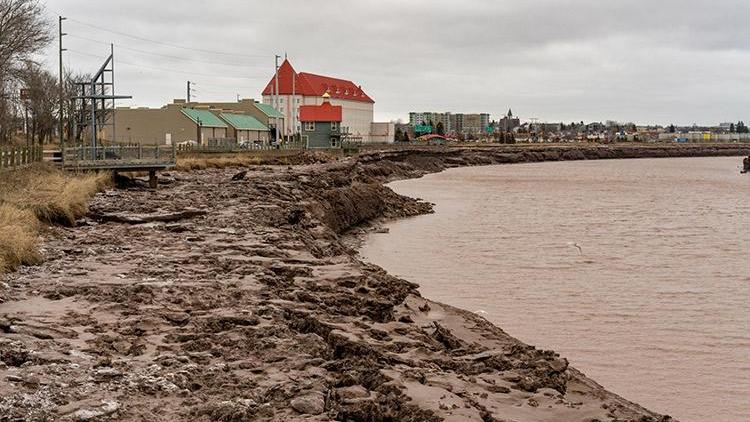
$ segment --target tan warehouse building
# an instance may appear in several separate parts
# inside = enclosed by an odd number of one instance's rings
[[[272,140],[275,128],[283,128],[285,123],[282,115],[268,105],[256,103],[253,99],[246,99],[236,102],[214,103],[188,103],[184,100],[177,99],[172,103],[160,108],[117,108],[114,113],[115,133],[113,138],[112,128],[108,127],[103,131],[104,138],[111,141],[162,145],[196,142],[205,145],[232,138],[240,142],[246,141],[265,144]]]

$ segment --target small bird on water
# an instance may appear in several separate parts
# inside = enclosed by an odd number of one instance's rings
[[[575,242],[569,242],[568,245],[577,248],[579,252],[579,254],[582,254],[582,250],[581,246],[580,246]]]

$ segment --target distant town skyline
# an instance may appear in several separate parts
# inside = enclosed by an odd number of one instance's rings
[[[750,120],[750,83],[744,72],[750,63],[749,29],[744,24],[750,4],[736,1],[659,1],[600,2],[591,0],[477,1],[459,6],[456,1],[333,1],[315,4],[315,14],[301,1],[256,2],[232,0],[210,5],[192,0],[153,3],[145,0],[132,0],[127,7],[111,2],[92,3],[81,0],[50,0],[45,2],[52,22],[59,13],[68,18],[64,23],[65,68],[75,73],[93,72],[109,52],[109,43],[114,43],[119,92],[134,96],[120,105],[157,107],[186,96],[186,81],[194,82],[195,96],[202,101],[228,101],[240,97],[258,99],[273,72],[274,54],[288,57],[306,71],[357,81],[375,101],[375,120],[408,120],[410,111],[489,113],[494,121],[511,108],[524,122],[537,117],[541,122],[600,121],[613,120],[643,124],[707,125]],[[52,72],[57,68],[57,42],[40,58]]]

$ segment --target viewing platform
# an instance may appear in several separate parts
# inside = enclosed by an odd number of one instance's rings
[[[156,172],[174,167],[176,163],[176,155],[177,151],[175,146],[145,145],[134,145],[84,146],[62,147],[60,164],[63,169],[69,171],[87,171],[106,170],[116,172],[149,172],[149,183],[152,188],[157,186]]]

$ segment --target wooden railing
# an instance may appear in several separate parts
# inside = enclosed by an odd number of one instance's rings
[[[43,153],[42,147],[36,146],[30,147],[0,147],[0,171],[10,170],[25,167],[33,163],[42,161]]]

